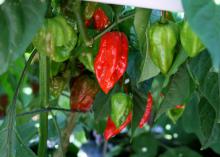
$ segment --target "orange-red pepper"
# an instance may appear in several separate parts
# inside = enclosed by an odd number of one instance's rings
[[[131,122],[132,118],[132,112],[130,112],[125,121],[118,129],[112,120],[111,119],[109,115],[107,123],[104,133],[104,136],[105,140],[108,140],[112,137],[118,134]]]
[[[95,59],[94,66],[96,77],[101,88],[106,94],[108,93],[110,89],[112,89],[115,84],[122,76],[126,70],[127,66],[128,58],[128,42],[127,38],[125,34],[121,32],[107,32],[102,36],[100,44],[99,51]]]
[[[139,126],[141,129],[144,125],[144,124],[148,122],[151,114],[153,102],[153,99],[151,94],[149,91],[148,96],[146,107],[145,112],[139,124]]]

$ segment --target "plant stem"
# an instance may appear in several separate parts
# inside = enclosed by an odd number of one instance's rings
[[[40,105],[42,108],[48,106],[48,72],[48,60],[47,56],[40,54],[39,67],[40,72],[39,76],[40,88]],[[40,142],[39,140],[38,155],[40,157],[46,157],[47,155],[47,145],[48,127],[48,113],[46,112],[42,112],[40,115],[40,123],[39,134]]]
[[[60,145],[57,151],[55,152],[53,157],[60,157],[61,155],[61,149],[60,151],[61,147],[60,146],[63,146],[63,153],[65,154],[67,151],[69,145],[69,141],[70,135],[71,135],[76,123],[76,119],[77,115],[76,113],[70,113],[68,116],[67,122],[66,126],[62,132],[61,139],[62,137],[62,143]]]
[[[135,15],[135,13],[130,13],[132,14],[126,15],[117,19],[116,20],[116,21],[109,26],[104,30],[93,38],[91,42],[93,43],[93,42],[97,40],[107,32],[109,31],[119,24],[129,19],[134,17]]]
[[[83,112],[78,110],[73,110],[62,108],[57,107],[59,108],[56,107],[46,107],[48,108],[43,108],[35,110],[34,111],[21,113],[16,115],[16,117],[20,117],[28,115],[35,115],[41,113],[54,111],[53,110],[59,111],[70,112],[75,113],[73,112],[85,113],[87,112]]]
[[[8,130],[9,130],[11,131],[8,131],[8,135],[6,136],[10,137],[14,137],[11,135],[13,128],[14,130],[15,124],[16,107],[17,98],[19,93],[19,90],[24,79],[24,77],[30,65],[32,60],[34,57],[36,53],[35,49],[33,49],[31,55],[26,63],[21,75],[18,83],[16,87],[12,102],[11,106],[10,104],[7,111],[7,115],[8,115],[7,117],[9,122],[8,123]],[[14,138],[10,138],[9,141],[8,146],[9,150],[7,151],[11,153],[14,150],[10,150],[12,149],[12,146]]]
[[[50,112],[50,114],[51,114],[53,118],[52,119],[58,134],[60,140],[60,144],[59,148],[61,149],[59,149],[60,153],[60,157],[64,157],[63,145],[61,144],[63,144],[62,140],[61,131],[57,122],[55,115],[52,113],[54,112]]]
[[[79,29],[83,39],[86,45],[87,46],[91,46],[92,44],[92,43],[88,36],[86,27],[85,26],[81,12],[81,6],[80,2],[81,4],[80,0],[75,0],[73,3],[72,1],[73,5],[73,12],[76,18]]]

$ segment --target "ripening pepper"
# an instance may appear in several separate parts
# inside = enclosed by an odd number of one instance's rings
[[[185,105],[176,105],[176,107],[169,110],[167,112],[168,117],[172,120],[173,123],[175,124],[177,121],[182,115],[185,109]]]
[[[110,22],[108,17],[105,13],[101,8],[97,8],[96,11],[95,11],[93,16],[94,24],[95,29],[100,30],[102,30],[108,26]]]
[[[97,82],[88,76],[86,75],[81,75],[77,77],[73,80],[73,83],[71,87],[70,105],[71,108],[74,112],[75,110],[84,112],[88,111],[93,103],[95,97],[99,90],[99,88]]]
[[[188,56],[193,57],[194,57],[200,53],[201,51],[205,49],[205,47],[199,38],[193,31],[188,23],[188,22],[185,21],[183,24],[182,28],[180,32],[180,37],[181,43],[184,49],[188,55]]]
[[[123,75],[126,70],[127,66],[128,58],[128,42],[127,38],[125,34],[121,32],[107,32],[102,36],[100,44],[98,53],[96,56],[94,63],[94,68],[96,76],[96,77],[101,88],[106,94],[108,93],[110,89],[112,89],[115,84]]]
[[[151,58],[156,66],[159,67],[160,71],[164,74],[166,74],[170,68],[172,64],[176,46],[178,38],[177,27],[173,22],[167,22],[165,23],[157,22],[151,26],[149,30],[149,50]]]
[[[77,41],[77,36],[75,32],[72,28],[62,16],[56,16],[58,17],[51,18],[46,20],[43,26],[35,37],[33,41],[34,46],[36,47],[39,52],[46,55],[51,59],[56,62],[62,62],[66,60],[70,57],[71,49],[72,51],[75,46]]]
[[[86,5],[84,11],[84,16],[85,20],[89,20],[93,17],[94,13],[95,12],[97,7],[97,3],[95,2],[86,2]]]
[[[147,123],[149,121],[152,109],[153,102],[153,98],[150,92],[149,91],[148,95],[146,107],[144,114],[141,120],[140,119],[139,128],[142,128],[146,122]]]
[[[123,123],[124,124],[122,124],[118,127],[116,127],[116,126],[112,120],[111,121],[111,117],[108,117],[107,123],[106,126],[104,133],[104,137],[106,141],[110,139],[112,137],[118,134],[131,122],[132,118],[132,112],[130,112],[127,117]]]
[[[64,88],[66,84],[66,80],[61,76],[54,76],[50,81],[50,87],[49,85],[50,89],[50,93],[53,97],[57,98],[56,97],[60,96],[60,95],[64,89]]]
[[[113,95],[112,94],[111,101],[111,118],[112,120],[116,126],[117,127],[119,127],[126,119],[126,118],[130,112],[132,107],[132,101],[130,97],[131,96],[129,96],[124,93],[117,93]]]

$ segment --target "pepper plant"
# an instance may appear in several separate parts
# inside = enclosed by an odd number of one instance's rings
[[[72,143],[78,138],[82,141],[96,139],[97,152],[103,156],[139,156],[162,157],[183,155],[189,157],[200,157],[209,154],[216,156],[220,154],[220,39],[220,8],[219,1],[201,0],[182,0],[184,13],[169,12],[164,10],[157,10],[114,5],[76,0],[2,0],[0,6],[0,123],[0,151],[1,157],[45,157],[50,156],[59,157],[79,155],[84,146],[76,142],[74,148]],[[191,144],[196,142],[196,146]]]

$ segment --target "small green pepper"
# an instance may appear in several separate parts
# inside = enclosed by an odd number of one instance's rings
[[[178,38],[177,26],[172,22],[160,23],[162,22],[157,22],[151,26],[149,30],[149,50],[151,58],[156,66],[159,67],[159,68],[163,74],[166,74],[170,68],[172,64],[176,46]]]
[[[132,106],[132,101],[130,97],[130,96],[127,95],[123,93],[118,93],[114,94],[111,98],[111,118],[115,125],[116,125],[117,129],[126,119],[131,110]]]
[[[182,28],[180,32],[180,37],[181,43],[183,47],[188,55],[188,56],[193,57],[194,57],[200,53],[201,51],[205,49],[205,47],[201,41],[198,37],[193,31],[189,25],[188,22],[185,21],[182,26]]]

